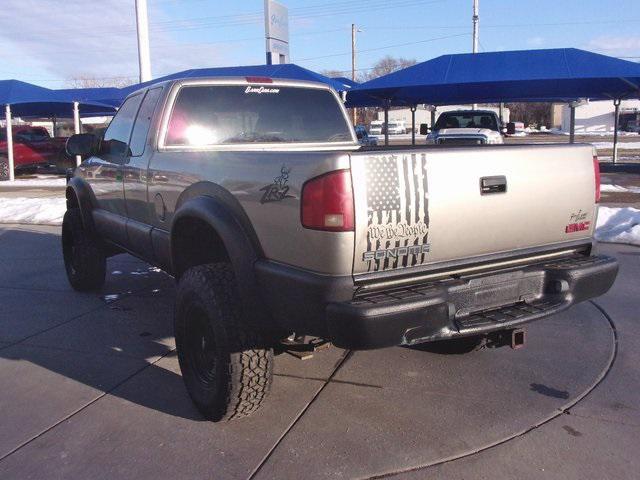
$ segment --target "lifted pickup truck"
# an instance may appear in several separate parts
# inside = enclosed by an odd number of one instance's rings
[[[76,290],[100,289],[105,279],[105,258],[126,251],[161,268],[176,278],[175,335],[180,366],[189,394],[206,418],[216,421],[250,415],[263,403],[271,381],[274,348],[303,348],[302,335],[327,340],[345,349],[369,349],[426,342],[478,342],[516,328],[608,291],[617,274],[616,260],[595,254],[592,239],[599,195],[599,168],[591,146],[426,147],[362,152],[338,94],[321,84],[253,77],[184,79],[157,84],[129,95],[100,141],[89,134],[74,135],[67,143],[68,154],[87,157],[67,184],[67,207],[62,230],[63,255],[69,281]]]

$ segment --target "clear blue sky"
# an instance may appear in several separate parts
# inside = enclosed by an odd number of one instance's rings
[[[134,0],[4,0],[0,18],[0,78],[16,78],[50,87],[63,87],[69,78],[83,76],[100,78],[137,77]],[[367,69],[384,55],[401,56],[423,61],[445,53],[469,52],[471,48],[471,0],[370,0],[366,1],[310,0],[282,0],[290,9],[291,54],[293,62],[315,70],[331,69],[348,71],[350,67],[350,25],[355,22],[362,31],[358,36],[358,68]],[[480,51],[539,48],[574,47],[640,60],[640,2],[636,0],[542,0],[532,1],[480,0]],[[226,1],[218,0],[148,0],[150,13],[153,75],[157,76],[188,68],[264,63],[264,41],[263,0]]]

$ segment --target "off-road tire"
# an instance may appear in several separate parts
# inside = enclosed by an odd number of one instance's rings
[[[106,256],[97,238],[84,228],[79,208],[71,208],[66,211],[63,219],[62,232],[62,245],[64,262],[69,283],[75,290],[84,292],[99,290],[104,284],[106,272]]]
[[[188,392],[197,408],[207,420],[216,421],[229,420],[249,416],[260,408],[268,394],[272,379],[273,351],[269,337],[254,327],[249,327],[244,320],[241,301],[237,289],[233,270],[228,263],[215,263],[193,267],[186,271],[179,281],[176,301],[174,323],[177,352],[182,375]]]

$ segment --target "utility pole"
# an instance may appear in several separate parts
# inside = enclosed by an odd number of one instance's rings
[[[479,0],[473,0],[473,14],[472,18],[473,26],[473,36],[472,53],[474,54],[478,53],[479,33]],[[474,111],[477,107],[477,104],[473,103],[472,108]]]
[[[151,80],[150,52],[149,41],[148,16],[147,5],[147,0],[135,0],[136,12],[137,36],[139,60],[139,77],[140,83]]]
[[[355,83],[356,77],[356,38],[357,28],[355,24],[352,24],[351,29],[351,36],[352,70],[351,78]],[[357,122],[357,109],[354,107],[352,110],[353,122],[354,127]]]
[[[473,0],[473,14],[472,18],[473,26],[473,48],[472,53],[478,53],[479,33],[479,0]]]

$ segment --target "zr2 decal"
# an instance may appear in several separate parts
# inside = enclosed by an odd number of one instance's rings
[[[291,169],[283,165],[281,168],[281,175],[274,178],[274,182],[261,188],[260,191],[264,192],[260,202],[263,204],[271,202],[280,201],[284,200],[286,198],[293,198],[293,195],[289,195],[288,192],[290,187],[287,185]]]

